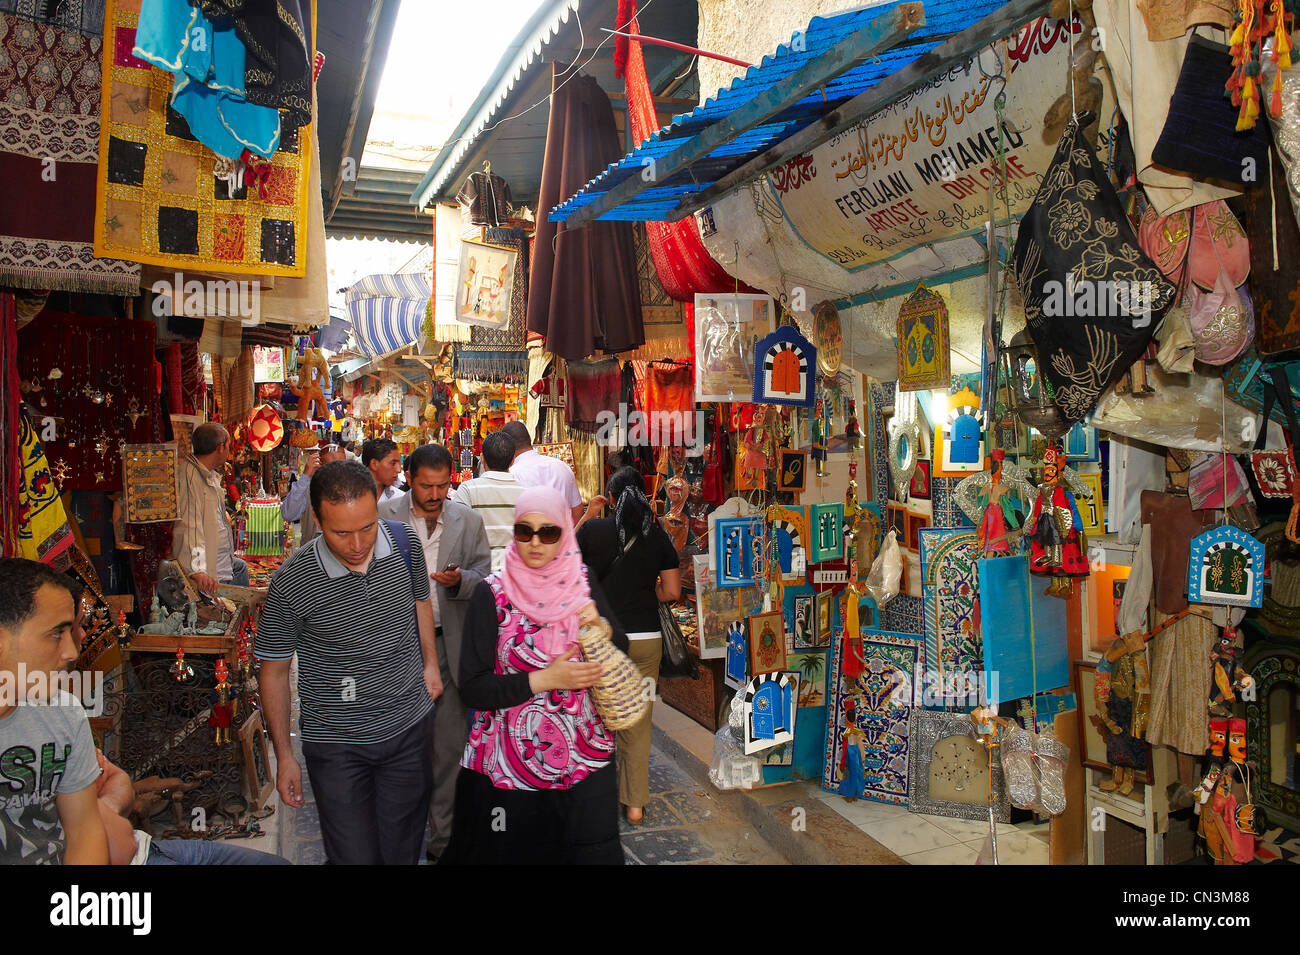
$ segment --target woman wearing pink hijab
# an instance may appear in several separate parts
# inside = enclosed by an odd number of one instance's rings
[[[487,577],[472,594],[465,623],[459,681],[462,699],[474,712],[456,789],[452,836],[439,864],[623,864],[624,858],[618,835],[618,784],[614,762],[615,736],[603,724],[588,689],[601,677],[601,665],[583,662],[577,640],[580,622],[600,616],[610,623],[615,645],[626,651],[629,644],[596,580],[590,580],[574,535],[570,510],[560,492],[548,487],[533,487],[520,496],[514,507],[514,532],[502,570]]]

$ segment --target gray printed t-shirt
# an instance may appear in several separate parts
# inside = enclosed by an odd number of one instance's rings
[[[100,774],[93,738],[84,708],[75,697],[62,692],[62,705],[20,705],[0,721],[0,865],[21,864],[61,864],[66,843],[56,804],[57,795],[77,792],[94,783]]]

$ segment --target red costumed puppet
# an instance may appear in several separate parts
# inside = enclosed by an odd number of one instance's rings
[[[1044,455],[1043,480],[1024,526],[1031,539],[1030,573],[1053,577],[1052,583],[1046,591],[1047,595],[1068,598],[1073,592],[1072,577],[1087,577],[1090,571],[1086,554],[1087,545],[1080,515],[1072,494],[1059,484],[1060,470],[1064,463],[1064,454],[1059,448],[1049,446]]]

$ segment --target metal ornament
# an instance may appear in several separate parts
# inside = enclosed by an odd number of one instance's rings
[[[908,793],[908,808],[910,812],[981,821],[988,820],[991,811],[996,822],[1009,823],[1010,809],[1000,759],[990,759],[975,725],[966,713],[942,713],[917,709],[912,711],[909,730]],[[996,731],[999,737],[1006,733],[1000,726]],[[990,773],[992,804],[990,808]]]
[[[914,394],[900,391],[896,400],[896,414],[891,424],[888,450],[889,456],[888,463],[894,483],[896,497],[901,501],[906,501],[917,462],[921,438],[921,430],[916,418],[916,399]]]

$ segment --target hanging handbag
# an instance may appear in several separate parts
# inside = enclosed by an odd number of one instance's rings
[[[646,686],[639,670],[631,658],[612,643],[610,625],[603,617],[580,627],[578,638],[585,661],[601,664],[602,672],[598,682],[590,688],[595,708],[608,730],[617,731],[630,728],[644,717],[652,701],[652,694],[645,692]]]
[[[1145,351],[1164,314],[1175,298],[1176,288],[1142,251],[1106,170],[1080,130],[1092,117],[1088,114],[1071,119],[1032,204],[1022,220],[1014,252],[1015,277],[1024,303],[1028,333],[1036,346],[1039,367],[1052,399],[1068,424],[1082,420]]]
[[[1295,442],[1300,439],[1300,427],[1290,392],[1281,369],[1275,369],[1269,373],[1269,383],[1264,390],[1264,404],[1260,427],[1250,457],[1250,469],[1261,498],[1282,499],[1292,498],[1298,475],[1294,457]],[[1287,447],[1280,450],[1263,450],[1267,440],[1267,424],[1275,400],[1279,403],[1287,415],[1288,422]]]
[[[662,637],[662,652],[659,670],[659,678],[684,678],[694,680],[699,678],[699,665],[698,660],[689,647],[676,618],[667,604],[661,602],[658,606],[658,612]]]

